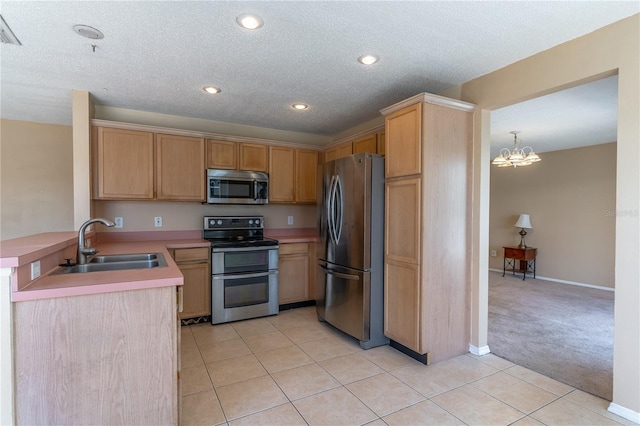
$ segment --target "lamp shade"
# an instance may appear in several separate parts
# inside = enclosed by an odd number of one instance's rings
[[[530,216],[527,214],[520,214],[520,215],[517,221],[514,226],[520,228],[532,229],[531,223],[530,220]]]

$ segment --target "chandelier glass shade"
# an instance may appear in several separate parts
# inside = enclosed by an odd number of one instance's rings
[[[520,166],[527,166],[540,161],[540,157],[536,154],[530,146],[525,146],[521,148],[518,147],[518,142],[517,135],[520,131],[510,131],[514,136],[514,144],[512,149],[505,148],[501,149],[500,154],[492,162],[493,165],[497,165],[499,167],[508,167],[513,166],[514,168]]]

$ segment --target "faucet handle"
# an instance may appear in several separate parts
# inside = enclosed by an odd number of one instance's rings
[[[87,255],[95,255],[97,252],[98,254],[98,249],[91,247],[85,247],[80,249],[81,253]]]

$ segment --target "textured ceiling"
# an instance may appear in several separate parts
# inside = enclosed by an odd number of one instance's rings
[[[520,131],[518,138],[520,147],[531,146],[535,152],[539,153],[600,144],[617,141],[617,105],[618,77],[614,76],[493,111],[491,115],[491,158],[497,156],[501,148],[513,148],[514,138],[510,131]]]
[[[379,110],[420,92],[437,93],[634,14],[640,10],[638,1],[570,1],[482,2],[478,1],[418,2],[319,2],[313,1],[279,2],[136,1],[132,2],[67,1],[35,2],[2,0],[0,12],[23,45],[1,45],[1,95],[0,114],[2,118],[61,124],[71,124],[71,89],[91,91],[96,104],[131,109],[330,136],[380,116]],[[524,139],[535,137],[534,128],[513,118],[533,115],[513,108],[495,112],[496,134],[518,127]],[[256,13],[264,19],[264,27],[253,32],[240,28],[234,20],[242,13]],[[105,38],[94,42],[71,31],[74,24],[90,25],[103,31]],[[363,53],[377,54],[381,61],[367,68],[355,61]],[[310,104],[309,110],[300,113],[289,108],[294,101]],[[223,92],[213,96],[201,91],[204,85],[217,85]],[[542,118],[540,112],[551,108],[536,105],[536,117]],[[580,118],[585,126],[593,120]]]

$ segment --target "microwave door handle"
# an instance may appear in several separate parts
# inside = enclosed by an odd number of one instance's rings
[[[257,180],[254,179],[253,182],[253,190],[254,200],[257,200],[258,196],[258,184]]]

